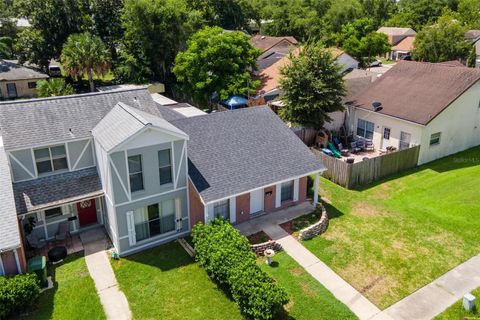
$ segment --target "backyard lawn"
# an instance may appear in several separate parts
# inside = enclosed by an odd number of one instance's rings
[[[179,319],[243,319],[239,309],[235,303],[227,297],[207,275],[205,271],[189,256],[177,242],[171,243],[124,258],[117,261],[111,261],[117,280],[126,296],[135,319],[167,319],[172,320]]]
[[[274,257],[274,264],[271,266],[267,266],[264,259],[258,259],[262,269],[271,275],[277,282],[281,286],[287,291],[290,301],[285,308],[288,313],[283,319],[307,320],[314,319],[340,319],[344,320],[349,319],[358,319],[344,304],[337,300],[334,296],[284,252],[281,252]]]
[[[456,155],[445,158],[359,190],[350,191],[340,187],[325,179],[321,181],[321,194],[330,217],[330,226],[326,234],[302,243],[309,249],[378,306],[383,309],[404,297],[475,255],[480,253],[480,220],[478,216],[480,209],[480,148],[477,147]]]
[[[438,316],[433,319],[435,320],[448,320],[471,319],[480,319],[480,312],[479,307],[478,300],[480,296],[480,288],[478,288],[471,293],[477,298],[477,308],[472,312],[467,312],[463,307],[463,299],[461,299]]]
[[[92,280],[87,269],[83,255],[79,254],[71,254],[63,262],[55,266],[50,266],[49,271],[55,284],[54,288],[41,293],[37,307],[29,312],[15,318],[19,319],[33,319],[37,320],[48,319],[63,319],[67,320],[76,319],[106,319],[105,315]]]

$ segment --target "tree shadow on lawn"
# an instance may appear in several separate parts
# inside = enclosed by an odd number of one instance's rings
[[[357,186],[352,190],[359,191],[364,191],[390,181],[396,180],[422,171],[429,170],[439,173],[443,173],[447,172],[471,167],[480,166],[480,147],[476,147],[433,161],[403,172],[396,173],[379,180],[365,185]]]

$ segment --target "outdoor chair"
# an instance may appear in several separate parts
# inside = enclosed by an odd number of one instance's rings
[[[372,141],[370,140],[366,140],[365,143],[365,148],[363,148],[367,151],[374,151],[375,147],[374,149],[374,145]]]
[[[70,230],[69,221],[63,221],[59,223],[57,232],[55,235],[55,240],[58,241],[65,241],[65,244],[67,244],[67,241],[69,237],[71,240]]]
[[[341,153],[341,155],[345,157],[349,155],[349,150],[345,148],[344,147],[342,143],[338,143],[338,148]]]
[[[356,144],[357,148],[358,148],[362,151],[365,150],[365,141],[363,140],[359,140],[355,142],[357,143]]]
[[[45,247],[47,244],[46,240],[44,238],[40,238],[35,234],[37,233],[32,232],[32,233],[26,236],[27,241],[30,247],[35,251],[39,250]]]
[[[357,147],[357,143],[355,142],[351,142],[351,152],[355,154],[356,153],[360,152],[361,150],[361,148]]]

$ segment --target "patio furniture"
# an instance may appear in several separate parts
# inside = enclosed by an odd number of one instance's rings
[[[57,232],[55,235],[55,241],[65,241],[65,244],[67,244],[67,241],[69,237],[71,240],[70,228],[69,221],[63,221],[59,223]]]
[[[54,263],[59,262],[64,259],[67,255],[67,248],[64,246],[55,246],[55,247],[49,250],[48,253],[48,257],[50,262]]]
[[[356,153],[360,152],[361,150],[361,148],[357,147],[357,143],[355,142],[351,142],[351,147],[350,151],[355,154]]]
[[[365,150],[368,151],[374,151],[375,147],[374,149],[374,145],[372,141],[370,140],[366,140],[365,143]]]
[[[46,240],[43,238],[39,238],[34,231],[28,235],[26,237],[28,243],[31,248],[35,250],[34,251],[44,248],[47,244]]]
[[[365,141],[363,140],[359,140],[355,142],[357,143],[356,144],[357,148],[358,148],[362,151],[365,150]]]
[[[341,155],[345,157],[349,156],[349,150],[345,148],[344,147],[342,143],[340,143],[338,144],[338,148],[340,151]]]

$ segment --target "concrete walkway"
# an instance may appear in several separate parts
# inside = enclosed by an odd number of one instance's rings
[[[310,274],[334,295],[337,299],[345,304],[354,313],[361,319],[370,319],[380,313],[380,310],[360,293],[315,256],[282,228],[275,224],[264,225],[263,231],[273,239],[280,243],[285,251]],[[387,316],[383,319],[388,319]]]
[[[373,319],[378,320],[387,317],[400,320],[409,320],[414,319],[418,320],[431,319],[462,298],[464,294],[472,291],[480,286],[480,254],[458,266],[437,279],[386,309]]]
[[[110,245],[102,227],[83,232],[80,236],[84,247],[86,264],[90,274],[95,284],[96,289],[105,312],[107,319],[124,320],[128,320],[133,318],[126,298],[122,291],[119,289],[118,284],[108,258],[106,251]]]

